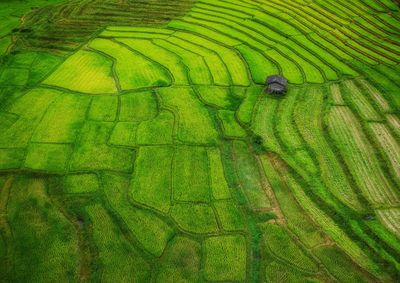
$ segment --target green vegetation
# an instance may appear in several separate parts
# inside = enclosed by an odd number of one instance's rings
[[[400,95],[400,7],[391,0],[311,0],[150,0],[2,0],[0,7],[0,282],[252,282],[400,282]],[[266,92],[266,77],[276,74],[286,76],[289,84],[285,95],[271,95]]]

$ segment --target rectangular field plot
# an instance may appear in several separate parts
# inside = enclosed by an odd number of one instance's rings
[[[75,141],[78,132],[83,124],[88,106],[90,102],[90,98],[88,97],[68,94],[63,94],[51,105],[38,126],[32,138],[32,142],[65,143],[71,143]]]
[[[31,143],[27,150],[27,154],[24,166],[26,168],[34,170],[39,170],[53,172],[62,172],[66,170],[70,157],[72,153],[72,145],[64,144],[53,144]]]
[[[0,170],[11,169],[16,169],[20,168],[25,158],[25,149],[21,148],[6,148],[4,149],[0,149]]]
[[[230,190],[224,175],[224,170],[221,158],[221,152],[216,148],[211,148],[207,150],[209,162],[209,167],[210,171],[212,194],[214,198],[219,200],[222,199],[227,199],[231,198]]]
[[[120,99],[121,103],[119,117],[119,121],[128,122],[139,122],[151,119],[155,117],[158,111],[157,108],[157,101],[155,95],[152,91],[148,91],[144,92],[141,92],[123,95]]]
[[[72,170],[113,170],[125,172],[131,172],[133,165],[133,161],[134,154],[132,150],[110,146],[107,143],[113,127],[113,124],[108,122],[87,122],[81,130],[81,135],[78,140],[76,149],[74,152],[70,168]]]
[[[180,204],[178,203],[173,206],[171,210],[171,216],[178,224],[183,230],[188,231],[194,233],[210,233],[218,231],[218,227],[216,218],[213,210],[210,205],[204,204],[189,204],[191,203]]]
[[[258,165],[246,143],[237,141],[233,141],[233,158],[236,166],[236,170],[241,187],[247,199],[249,206],[254,209],[263,209],[268,208],[270,204],[261,182],[261,178],[259,169]]]
[[[148,206],[152,207],[165,213],[169,210],[172,193],[172,161],[174,150],[172,147],[152,147],[140,147],[137,156],[135,164],[135,169],[130,186],[131,192],[133,199]]]
[[[90,107],[88,113],[88,118],[89,120],[98,121],[115,121],[118,109],[118,98],[114,96],[100,96],[96,97],[93,97],[91,101]]]
[[[247,256],[246,239],[242,236],[221,236],[217,237],[211,237],[205,240],[205,259],[206,257],[205,266],[205,278],[210,281],[245,281],[246,277],[246,268]]]
[[[174,115],[168,111],[161,111],[158,116],[151,120],[145,121],[140,123],[137,130],[136,135],[137,145],[161,145],[172,144],[173,142],[174,131],[175,119]]]
[[[64,191],[67,193],[90,193],[95,192],[100,189],[100,186],[98,178],[96,174],[74,174],[72,175],[67,175],[64,180]]]
[[[173,111],[178,118],[178,137],[180,141],[197,144],[214,144],[217,139],[218,134],[208,112],[196,97],[192,89],[188,88],[165,88],[158,91],[163,105],[164,105]]]
[[[199,278],[200,274],[201,252],[201,245],[195,241],[182,237],[175,237],[171,242],[169,246],[163,254],[163,261],[157,273],[156,282],[195,282]]]
[[[211,198],[211,190],[209,182],[209,172],[207,154],[206,149],[202,147],[186,146],[179,146],[176,151],[174,160],[173,191],[173,196],[175,200],[199,202],[209,202]]]

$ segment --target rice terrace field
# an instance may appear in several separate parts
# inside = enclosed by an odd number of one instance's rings
[[[310,282],[400,282],[400,3],[393,0],[15,0],[0,0],[0,282]],[[285,95],[267,93],[266,79],[272,75],[282,75],[289,81]]]

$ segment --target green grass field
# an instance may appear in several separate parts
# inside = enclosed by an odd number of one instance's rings
[[[400,282],[400,1],[388,0],[66,0],[2,0],[0,4],[0,282],[274,282]],[[276,74],[284,75],[290,82],[285,96],[277,96],[266,93],[266,77]]]

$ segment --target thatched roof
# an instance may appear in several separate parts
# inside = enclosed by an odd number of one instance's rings
[[[277,75],[274,75],[267,78],[267,89],[269,93],[280,94],[282,94],[286,92],[287,87],[288,83],[287,79],[281,76]]]

